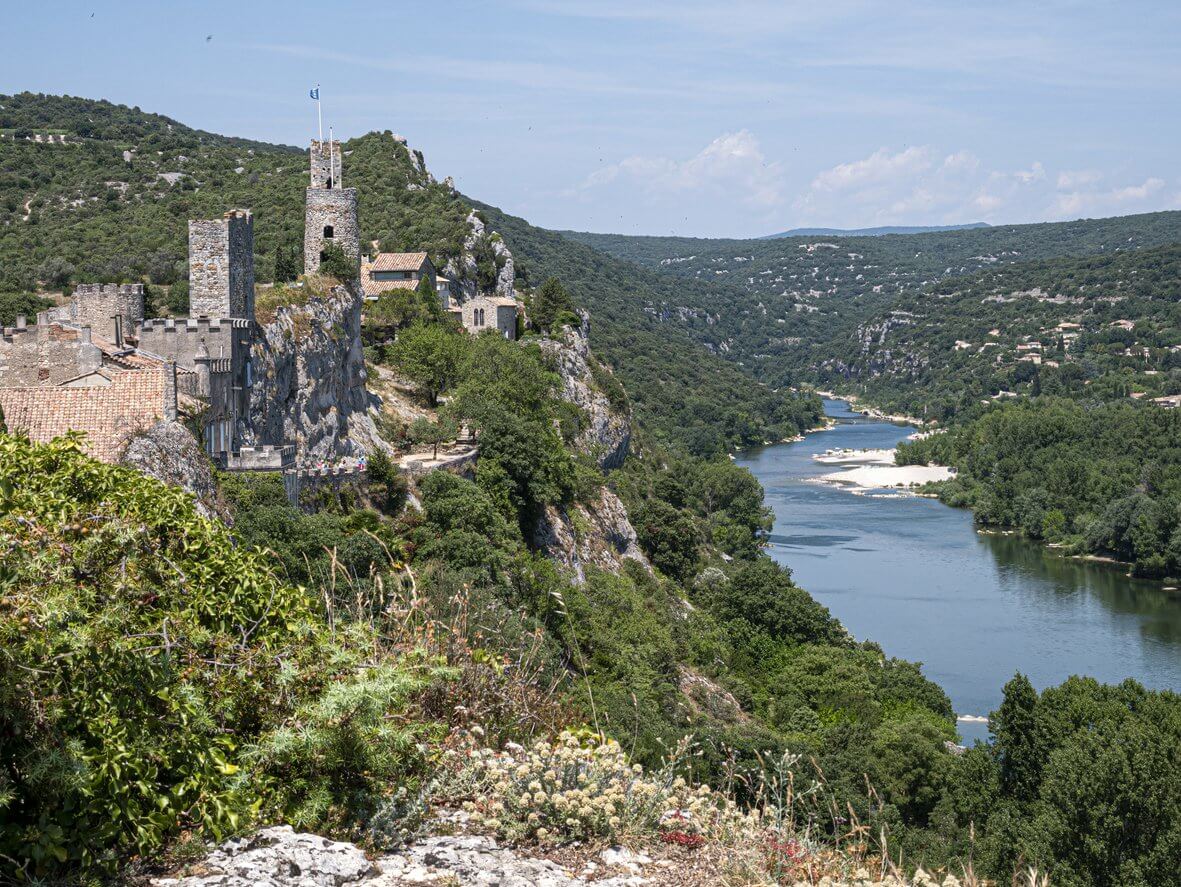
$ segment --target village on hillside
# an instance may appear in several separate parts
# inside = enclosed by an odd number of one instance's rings
[[[188,418],[208,457],[223,471],[282,471],[290,496],[297,497],[300,484],[314,478],[355,476],[366,471],[366,448],[353,446],[348,459],[307,452],[301,439],[276,439],[276,423],[252,421],[252,413],[265,415],[274,408],[259,385],[260,359],[268,345],[256,307],[256,294],[268,292],[270,285],[256,285],[254,269],[254,218],[249,210],[233,209],[219,218],[188,221],[189,312],[186,317],[146,317],[144,283],[86,283],[77,285],[63,303],[0,330],[0,407],[6,427],[41,443],[70,432],[82,432],[82,449],[99,460],[118,463],[132,440],[158,424]],[[494,294],[465,291],[437,271],[426,252],[362,254],[357,213],[357,188],[344,188],[340,142],[313,140],[309,152],[310,180],[305,199],[304,278],[293,286],[310,286],[330,253],[347,257],[351,273],[336,272],[369,305],[393,291],[430,289],[438,298],[441,311],[472,334],[493,330],[512,340],[524,318],[510,286]],[[348,384],[364,392],[364,358],[350,359]],[[405,459],[400,467],[413,472],[424,460]]]

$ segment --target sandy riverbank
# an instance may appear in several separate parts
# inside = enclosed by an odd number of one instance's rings
[[[856,493],[887,489],[908,489],[954,477],[954,471],[946,466],[930,465],[913,465],[899,466],[895,464],[895,451],[890,449],[875,449],[859,450],[839,449],[813,455],[813,460],[821,464],[846,466],[841,470],[818,476],[816,482],[845,487]]]

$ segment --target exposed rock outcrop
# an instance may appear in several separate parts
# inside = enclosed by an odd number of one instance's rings
[[[352,284],[334,286],[325,296],[312,296],[304,303],[277,307],[273,319],[263,325],[251,353],[254,376],[248,417],[241,432],[246,445],[295,443],[303,463],[357,456],[383,446],[370,412],[377,400],[366,390],[366,373],[361,337],[362,293]]]
[[[473,209],[467,217],[468,230],[459,259],[449,259],[443,274],[458,286],[465,301],[479,295],[477,283],[477,266],[475,254],[480,241],[486,236],[491,238],[491,247],[497,259],[498,273],[493,295],[514,299],[515,268],[512,254],[502,239],[494,233],[489,234],[484,223]]]
[[[592,566],[610,572],[619,572],[625,560],[635,560],[651,572],[651,567],[638,544],[635,530],[630,523],[625,507],[616,494],[604,486],[591,501],[563,507],[548,505],[535,526],[533,541],[534,547],[573,572],[579,582],[585,581],[585,567]]]
[[[218,848],[196,867],[200,873],[184,877],[153,879],[152,887],[292,887],[392,887],[469,885],[513,887],[581,887],[589,882],[583,877],[569,873],[552,860],[530,857],[500,846],[489,837],[464,835],[432,837],[417,841],[398,853],[369,860],[360,848],[348,843],[330,841],[317,835],[295,833],[289,826],[267,828],[250,838],[231,840]],[[646,882],[631,873],[637,868],[634,855],[623,849],[617,853],[627,854],[632,869],[624,868],[627,873],[595,880],[596,887],[618,887]]]
[[[650,847],[646,851],[612,846],[592,853],[568,853],[560,857],[565,866],[552,859],[526,855],[526,850],[503,847],[490,837],[470,835],[441,835],[418,840],[396,853],[369,859],[358,846],[294,832],[288,825],[264,829],[251,837],[230,840],[188,869],[193,873],[151,880],[152,887],[588,887],[701,887],[717,884],[725,869],[708,853],[690,851],[682,853]],[[831,887],[960,887],[961,882],[951,874],[939,879],[919,869],[910,880],[877,875],[860,868],[844,879],[822,877],[819,883]],[[794,887],[806,887],[817,882],[811,878],[792,882]],[[754,859],[766,859],[761,849],[752,855]]]
[[[583,412],[584,424],[576,441],[578,448],[595,459],[604,470],[621,467],[629,451],[631,436],[631,419],[625,407],[615,407],[594,378],[592,364],[595,360],[589,348],[589,315],[582,311],[582,322],[578,327],[564,326],[559,336],[541,341],[542,351],[552,357],[562,380],[562,395],[567,400],[580,408]],[[610,370],[600,364],[595,364],[603,374],[610,374]]]
[[[169,484],[179,486],[194,496],[198,512],[207,517],[227,518],[227,512],[218,498],[209,458],[191,432],[179,422],[163,420],[131,440],[122,458],[122,464]]]
[[[640,548],[623,503],[613,491],[604,485],[591,500],[563,507],[548,505],[535,526],[533,542],[537,549],[572,571],[579,582],[585,581],[585,567],[592,566],[610,572],[619,572],[625,560],[635,560],[651,572],[651,567]],[[575,442],[577,449],[596,460],[604,471],[621,467],[628,455],[631,437],[631,419],[626,407],[613,404],[594,375],[596,366],[601,379],[611,379],[608,369],[598,364],[589,347],[589,315],[581,311],[581,322],[577,327],[567,326],[559,334],[541,341],[540,348],[552,360],[561,379],[563,398],[580,409],[583,423]]]

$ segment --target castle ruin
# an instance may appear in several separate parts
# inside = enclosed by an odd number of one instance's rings
[[[310,150],[310,185],[306,191],[304,247],[304,274],[318,272],[326,247],[335,243],[355,265],[359,276],[361,258],[357,206],[357,192],[355,188],[343,188],[341,184],[342,169],[340,143],[334,140],[324,141],[312,140]]]

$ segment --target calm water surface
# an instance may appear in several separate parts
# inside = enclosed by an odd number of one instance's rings
[[[804,441],[745,452],[737,460],[760,480],[776,516],[768,553],[792,570],[797,582],[831,610],[857,638],[878,641],[889,655],[924,662],[924,672],[947,691],[958,714],[986,715],[1000,704],[1002,686],[1017,670],[1027,674],[1039,690],[1078,673],[1113,683],[1131,677],[1151,688],[1181,690],[1181,593],[1163,591],[1159,584],[1130,580],[1118,569],[1066,560],[1020,538],[977,534],[970,511],[951,508],[930,499],[860,496],[807,480],[841,468],[812,461],[811,455],[833,448],[892,448],[914,430],[853,415],[843,401],[825,401],[826,411],[841,422],[834,430],[808,435]],[[966,741],[987,738],[986,726],[961,721],[959,729]]]

